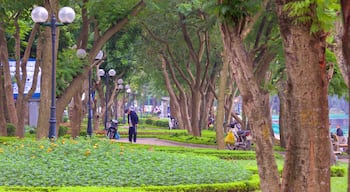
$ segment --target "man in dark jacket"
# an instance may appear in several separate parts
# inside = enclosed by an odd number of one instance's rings
[[[138,120],[138,116],[134,110],[127,109],[126,108],[125,113],[128,114],[127,116],[129,128],[129,142],[136,142],[137,130]]]

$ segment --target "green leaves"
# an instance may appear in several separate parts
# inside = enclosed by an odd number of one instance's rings
[[[114,143],[108,140],[90,139],[82,139],[75,140],[59,139],[54,144],[47,140],[37,141],[19,141],[12,144],[0,145],[0,167],[2,174],[0,177],[0,185],[13,186],[125,186],[172,185],[198,183],[223,183],[249,179],[251,173],[231,162],[212,157],[200,156],[192,154],[180,154],[160,152],[153,151],[152,149],[136,148],[126,145]]]
[[[243,0],[225,0],[219,5],[215,8],[213,9],[217,10],[215,12],[220,18],[225,20],[227,22],[231,22],[236,23],[240,21],[242,19],[250,16],[259,10],[261,6],[261,1]]]
[[[334,27],[333,23],[337,17],[337,13],[340,9],[339,1],[334,0],[306,0],[302,1],[294,1],[286,4],[283,11],[289,11],[289,16],[294,19],[294,24],[309,24],[313,33],[320,31],[328,31]]]

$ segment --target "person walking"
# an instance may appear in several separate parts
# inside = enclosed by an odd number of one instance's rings
[[[136,143],[137,131],[138,120],[138,116],[136,112],[135,111],[128,108],[129,109],[125,109],[125,113],[127,114],[128,123],[129,127],[129,133],[128,131],[129,137],[129,142],[133,142]]]

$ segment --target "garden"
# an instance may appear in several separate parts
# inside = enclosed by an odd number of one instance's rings
[[[103,135],[96,134],[91,138],[83,136],[72,140],[68,135],[61,137],[53,142],[46,139],[37,141],[28,133],[24,140],[13,137],[0,137],[0,168],[2,172],[0,179],[0,191],[255,191],[259,190],[259,181],[254,151],[242,151],[220,150],[209,148],[194,148],[163,146],[142,145],[116,142],[108,139]],[[139,130],[139,137],[151,137],[182,142],[215,145],[215,132],[211,130],[203,130],[203,135],[200,139],[190,136],[183,130],[168,130],[162,126],[142,124]],[[346,191],[346,178],[347,172],[345,163],[340,163],[332,168],[332,191]],[[276,158],[281,173],[283,166],[283,156],[276,152]],[[122,138],[127,136],[126,129],[120,126],[120,131]],[[276,151],[283,150],[276,146]]]

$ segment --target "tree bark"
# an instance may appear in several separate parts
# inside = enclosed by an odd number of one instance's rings
[[[215,122],[216,132],[216,138],[217,148],[220,149],[225,149],[224,134],[224,129],[223,124],[224,126],[225,108],[225,93],[227,82],[229,64],[228,63],[226,53],[224,53],[223,60],[223,66],[220,73],[219,85],[218,96],[217,100],[218,104],[217,109]]]
[[[75,138],[80,134],[81,123],[82,113],[82,105],[81,96],[80,92],[76,92],[78,93],[73,97],[71,104],[72,106],[72,110],[70,111],[72,115],[70,116],[73,117],[69,120],[71,120],[71,125],[72,137]]]
[[[344,29],[342,21],[339,18],[335,23],[335,35],[334,39],[335,43],[334,53],[335,53],[337,59],[337,63],[339,67],[341,73],[347,86],[349,87],[349,83],[348,78],[349,80],[349,74],[347,70],[347,65],[344,57],[343,50],[343,45],[342,38],[344,35]]]
[[[260,179],[260,186],[263,191],[280,191],[280,181],[273,150],[273,143],[271,135],[271,115],[269,109],[269,95],[258,82],[261,77],[258,78],[254,76],[253,63],[252,59],[248,57],[244,47],[243,42],[239,33],[238,26],[231,27],[229,23],[221,23],[220,28],[224,46],[227,53],[227,58],[230,64],[237,84],[243,99],[243,105],[245,113],[248,119],[254,142],[256,145],[256,149],[258,168]]]
[[[45,27],[44,31],[40,37],[38,43],[41,43],[43,50],[37,50],[42,52],[37,54],[37,60],[42,61],[40,65],[42,72],[41,78],[40,99],[39,114],[37,132],[37,139],[42,139],[40,138],[48,137],[49,129],[50,110],[51,102],[51,92],[52,86],[51,88],[52,66],[52,46],[51,27]],[[50,1],[49,0],[45,0],[45,7],[48,11],[50,16],[53,11],[55,15],[57,15],[58,5],[58,0],[54,0]],[[56,41],[55,53],[57,56],[58,41],[59,37],[58,28],[56,30],[56,36],[55,43]],[[56,124],[56,135],[57,137],[58,128]],[[54,58],[56,63],[57,59],[58,58]],[[49,49],[51,51],[45,51]]]
[[[289,79],[288,86],[290,89],[290,117],[293,123],[289,125],[290,133],[287,146],[283,176],[282,191],[289,191],[292,189],[295,191],[302,191],[315,192],[330,191],[330,158],[323,157],[330,157],[331,150],[329,145],[330,137],[329,129],[327,79],[326,73],[325,52],[325,35],[320,32],[311,34],[310,29],[311,23],[296,24],[288,15],[289,14],[284,8],[286,2],[277,0],[277,11],[284,48],[286,66]],[[310,14],[315,13],[314,9],[310,6]]]
[[[350,28],[349,30],[350,24],[350,2],[346,0],[341,0],[342,15],[343,17],[344,34],[342,39],[343,51],[344,56],[347,68],[347,72],[348,76],[347,82],[350,83],[350,52],[349,54],[350,46]],[[350,184],[349,186],[350,180],[350,173],[348,176],[348,191],[350,192]],[[349,138],[350,140],[350,134],[348,134],[348,146],[350,143]],[[349,85],[348,83],[348,88],[349,94],[350,96],[350,92]],[[350,172],[350,164],[348,167],[348,172]],[[348,130],[350,131],[350,123],[349,126]],[[350,107],[350,102],[349,104],[349,109]],[[350,153],[348,150],[348,154]]]
[[[279,120],[280,146],[284,148],[286,148],[287,144],[288,136],[289,135],[288,130],[288,126],[293,124],[292,123],[288,121],[290,121],[290,101],[288,97],[289,94],[288,93],[289,91],[287,86],[288,84],[286,79],[285,81],[282,77],[277,83],[278,95],[280,101]]]
[[[0,64],[0,136],[7,136],[6,118],[5,117],[5,98],[4,89],[3,84],[4,86],[3,78],[4,74],[3,72],[3,68]]]
[[[17,128],[18,121],[18,117],[16,112],[15,101],[13,97],[13,93],[12,82],[10,74],[9,59],[8,54],[7,41],[5,35],[5,30],[2,24],[0,22],[0,60],[3,66],[3,81],[5,97],[5,110],[7,114],[5,114],[9,121],[7,122],[14,124]]]

